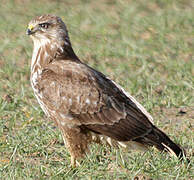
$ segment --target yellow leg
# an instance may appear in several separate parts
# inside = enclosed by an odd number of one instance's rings
[[[71,166],[72,168],[76,168],[76,160],[74,156],[71,156]]]

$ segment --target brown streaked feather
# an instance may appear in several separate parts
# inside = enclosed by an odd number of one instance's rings
[[[64,61],[52,62],[42,74],[39,84],[39,88],[44,99],[45,104],[57,111],[64,114],[64,116],[69,114],[83,125],[89,129],[95,132],[106,135],[120,141],[128,141],[142,136],[149,132],[152,127],[151,124],[144,114],[140,113],[139,109],[130,100],[123,96],[122,92],[109,80],[104,76],[99,73],[97,77],[96,76],[97,72],[81,63],[79,64],[72,62]],[[90,81],[92,77],[93,81]]]

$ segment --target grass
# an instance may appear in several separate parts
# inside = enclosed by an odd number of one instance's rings
[[[166,0],[162,1],[156,0],[142,1],[106,0],[92,1],[88,0],[76,1],[44,0],[40,1],[20,0],[1,0],[0,7],[0,113],[0,179],[119,179],[194,179],[193,159],[194,135],[193,129],[194,117],[194,100],[193,96],[194,88],[194,68],[193,61],[194,43],[193,39],[194,31],[194,17],[192,0]],[[106,74],[120,84],[136,98],[153,115],[155,124],[162,129],[176,142],[182,145],[186,150],[191,163],[180,162],[166,154],[162,154],[153,149],[145,153],[132,151],[132,152],[96,145],[91,145],[91,154],[84,159],[80,167],[72,170],[70,166],[70,156],[66,150],[60,133],[53,123],[46,119],[36,101],[29,83],[30,63],[32,52],[32,42],[25,34],[27,24],[34,16],[47,13],[56,14],[66,22],[74,50],[83,61]]]

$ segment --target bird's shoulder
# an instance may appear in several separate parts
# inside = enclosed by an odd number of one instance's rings
[[[90,67],[82,63],[77,63],[69,61],[57,61],[59,62],[54,62],[50,64],[42,70],[42,74],[39,80],[39,90],[43,97],[45,102],[54,109],[58,109],[60,108],[65,110],[64,114],[65,113],[71,112],[76,114],[88,112],[92,113],[99,111],[101,106],[104,104],[103,99],[103,93],[98,84],[96,75]]]
[[[81,62],[78,63],[70,60],[67,60],[63,61],[55,61],[46,66],[42,71],[41,78],[40,80],[43,82],[46,80],[47,81],[56,81],[61,84],[61,85],[65,83],[70,84],[75,84],[80,86],[78,87],[86,88],[90,88],[90,86],[97,89],[105,94],[113,96],[116,95],[122,96],[123,94],[121,89],[110,79],[102,73]]]

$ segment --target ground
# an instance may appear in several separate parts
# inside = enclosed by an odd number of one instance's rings
[[[193,38],[194,30],[194,15],[193,10],[194,4],[192,0],[178,0],[164,1],[152,0],[128,1],[120,0],[116,1],[106,0],[93,1],[87,0],[78,1],[46,0],[37,1],[23,0],[1,0],[0,9],[0,179],[84,179],[194,179],[193,168],[193,161],[194,133],[193,129],[194,119],[194,66],[193,62],[194,42]],[[80,167],[73,169],[69,166],[70,162],[70,156],[65,148],[60,132],[51,121],[47,120],[35,99],[29,82],[30,66],[30,61],[32,53],[32,42],[25,34],[28,23],[34,16],[47,13],[55,14],[61,17],[67,25],[74,50],[83,61],[106,74],[122,86],[132,95],[153,115],[155,124],[163,130],[177,143],[181,144],[186,150],[191,163],[180,162],[166,154],[162,154],[153,148],[146,153],[125,151],[121,149],[115,149],[104,146],[92,145],[90,154],[83,161]]]

